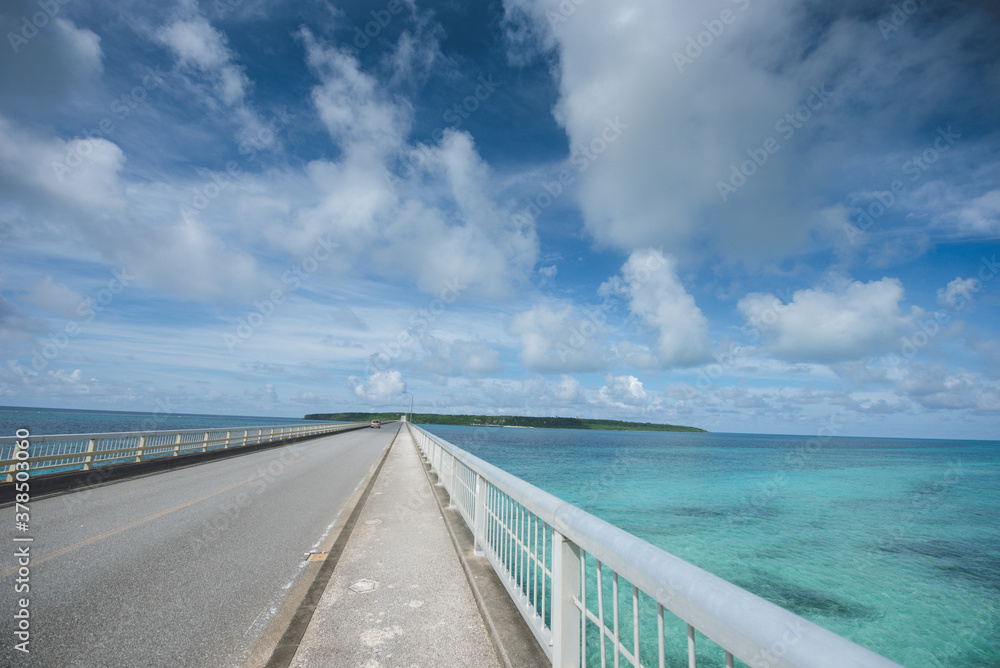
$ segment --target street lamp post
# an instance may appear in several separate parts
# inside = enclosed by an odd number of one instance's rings
[[[412,421],[413,394],[411,392],[407,391],[403,391],[402,393],[410,396],[410,409],[407,420],[408,422]]]

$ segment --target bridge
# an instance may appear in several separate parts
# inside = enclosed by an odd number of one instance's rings
[[[372,429],[363,424],[57,436],[0,438],[0,533],[3,666],[231,666],[238,668],[421,666],[733,666],[899,668],[897,664],[677,558],[533,486],[406,421]]]

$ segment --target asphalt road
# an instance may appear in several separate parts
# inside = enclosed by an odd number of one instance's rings
[[[19,534],[15,529],[15,507],[0,508],[0,666],[42,668],[242,667],[287,598],[311,576],[317,562],[306,562],[306,555],[323,545],[340,517],[350,513],[346,505],[377,462],[399,426],[395,423],[378,430],[363,429],[31,501],[29,532]],[[14,650],[17,600],[29,598],[30,654]],[[15,593],[18,577],[14,550],[30,544],[30,593]],[[14,543],[16,535],[33,537],[33,543]]]

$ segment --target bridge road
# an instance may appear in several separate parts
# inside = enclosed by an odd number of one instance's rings
[[[305,554],[328,547],[335,537],[335,525],[349,515],[348,503],[356,497],[400,425],[394,423],[378,430],[362,429],[31,501],[29,531],[21,536],[31,536],[30,594],[16,594],[16,551],[14,507],[0,508],[0,666],[41,668],[198,667],[222,668],[264,664],[269,654],[268,643],[276,641],[321,562],[307,562]],[[13,649],[15,601],[23,596],[30,599],[30,655]]]

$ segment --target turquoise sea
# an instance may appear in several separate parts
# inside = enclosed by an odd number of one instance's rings
[[[911,668],[1000,667],[1000,441],[925,440],[461,427],[426,425],[431,432],[707,570]],[[0,435],[26,426],[33,435],[302,423],[312,422],[287,418],[41,409],[0,407]]]
[[[707,570],[908,667],[1000,667],[1000,442],[600,431],[428,426],[428,431]]]

